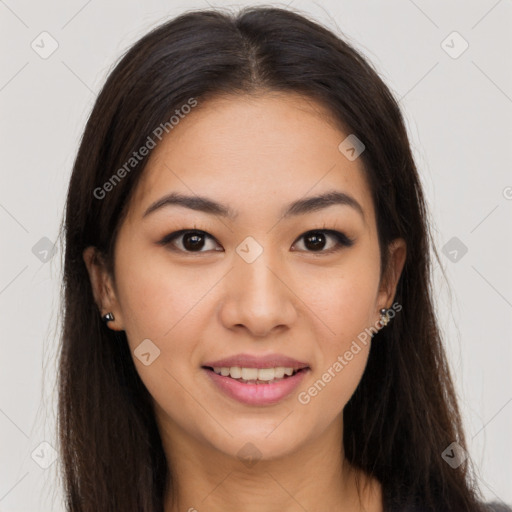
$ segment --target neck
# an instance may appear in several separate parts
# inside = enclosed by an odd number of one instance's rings
[[[273,459],[257,453],[255,447],[253,460],[232,457],[211,446],[201,445],[179,430],[167,431],[162,437],[172,479],[172,487],[165,500],[164,512],[201,512],[205,510],[212,512],[262,512],[296,512],[301,511],[318,512],[327,510],[381,512],[382,506],[380,485],[352,467],[344,457],[342,438],[342,424],[335,420],[327,431],[288,455]],[[360,480],[360,495],[357,488],[357,479]]]

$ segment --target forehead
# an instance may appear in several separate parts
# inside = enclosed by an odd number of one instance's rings
[[[297,199],[335,189],[352,195],[364,209],[366,222],[373,221],[374,213],[370,192],[361,158],[350,161],[337,147],[349,134],[343,131],[325,108],[313,100],[294,93],[267,93],[255,96],[251,95],[218,97],[201,103],[180,119],[152,152],[134,195],[131,211],[140,215],[151,202],[172,191],[211,197],[227,205],[242,218],[246,215],[254,217],[255,212],[270,212]]]

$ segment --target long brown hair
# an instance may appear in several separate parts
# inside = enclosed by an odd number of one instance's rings
[[[347,133],[355,134],[366,146],[361,156],[376,210],[382,273],[388,266],[386,246],[397,236],[406,239],[408,253],[394,300],[403,307],[387,327],[374,336],[367,366],[358,388],[344,409],[344,444],[347,460],[382,482],[385,511],[480,511],[478,491],[473,481],[468,460],[454,470],[440,455],[454,441],[466,446],[456,398],[433,307],[430,250],[439,258],[430,234],[427,208],[398,103],[368,61],[338,36],[300,13],[280,8],[249,7],[235,14],[218,10],[189,11],[165,23],[144,36],[119,61],[107,79],[88,119],[70,180],[64,223],[65,248],[63,294],[64,315],[59,370],[58,430],[67,510],[74,512],[162,512],[165,493],[172,492],[172,483],[148,392],[135,369],[124,332],[114,332],[102,324],[81,252],[88,246],[98,247],[111,269],[116,234],[148,157],[143,158],[109,189],[108,196],[103,199],[93,192],[103,186],[174,112],[193,97],[200,103],[214,96],[271,91],[296,92],[324,104]]]

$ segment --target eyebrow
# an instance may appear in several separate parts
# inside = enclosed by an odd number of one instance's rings
[[[159,199],[150,205],[143,214],[143,218],[156,211],[164,207],[175,205],[210,214],[217,215],[233,220],[238,216],[238,213],[230,208],[209,198],[201,196],[189,196],[174,192]],[[309,197],[295,201],[287,205],[282,211],[281,216],[285,218],[287,217],[300,215],[323,209],[335,205],[343,205],[348,206],[354,209],[365,219],[364,210],[358,201],[353,197],[343,192],[332,190],[317,196]]]

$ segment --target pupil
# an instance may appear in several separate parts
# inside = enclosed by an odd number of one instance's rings
[[[186,234],[183,239],[183,243],[184,247],[188,250],[201,249],[204,243],[204,240],[202,240],[202,235],[193,233],[195,234]],[[193,241],[190,243],[188,242]]]
[[[306,241],[305,245],[309,248],[314,249],[321,249],[324,247],[325,243],[325,238],[323,234],[313,233],[306,237]],[[308,244],[308,241],[312,241],[312,244]]]

